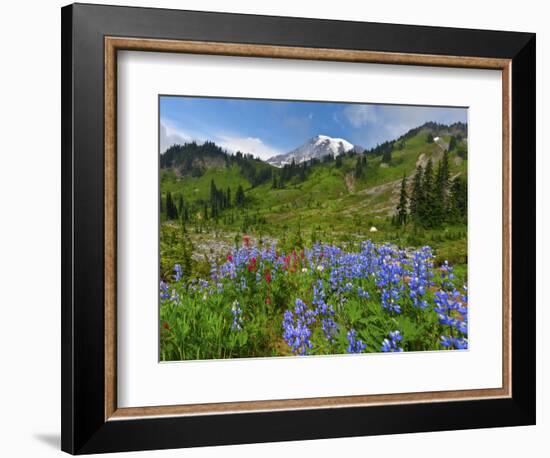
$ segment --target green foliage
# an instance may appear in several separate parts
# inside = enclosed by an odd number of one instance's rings
[[[420,207],[420,217],[419,219],[424,227],[433,227],[437,226],[433,210],[436,196],[433,172],[433,163],[431,158],[426,165],[423,173],[422,194],[422,199]]]
[[[173,168],[183,175],[201,176],[209,165],[226,166],[227,157],[223,149],[212,142],[206,142],[200,145],[195,142],[191,142],[183,145],[173,145],[164,152],[160,157],[160,165],[161,169]]]
[[[413,179],[413,187],[409,207],[410,214],[415,224],[418,225],[421,220],[422,209],[424,200],[423,187],[423,169],[421,165],[418,165]]]
[[[391,163],[392,159],[392,151],[393,150],[389,149],[385,151],[384,152],[382,156],[382,162],[387,164]]]
[[[467,186],[464,178],[459,175],[451,182],[449,178],[451,170],[448,151],[444,151],[442,159],[438,163],[435,178],[433,172],[433,164],[430,158],[424,170],[419,164],[413,179],[413,186],[409,204],[410,215],[414,224],[427,228],[439,228],[447,224],[466,223],[467,205]]]
[[[333,334],[328,339],[322,320],[325,312],[318,312],[311,326],[311,345],[308,354],[341,354],[349,351],[348,330],[355,330],[359,339],[365,344],[364,352],[380,352],[384,340],[391,331],[399,330],[404,340],[399,344],[406,351],[439,350],[439,336],[446,332],[432,306],[418,307],[408,293],[400,294],[398,313],[381,307],[383,290],[374,276],[357,276],[341,281],[342,288],[332,289],[331,261],[311,264],[298,245],[281,255],[285,265],[264,259],[250,258],[243,264],[236,266],[233,276],[217,278],[215,282],[199,281],[185,270],[178,280],[165,275],[166,284],[160,310],[161,361],[198,359],[279,356],[291,355],[291,349],[283,336],[283,319],[285,311],[293,310],[298,297],[311,312],[319,299],[318,290],[322,290],[323,301],[331,311],[330,317],[335,325]],[[429,257],[427,267],[433,270],[433,287],[426,290],[422,297],[428,304],[434,304],[434,291],[442,287],[443,278],[433,266]],[[405,291],[409,288],[410,274],[406,270],[394,286]],[[457,268],[455,272],[458,281],[465,282],[464,271]],[[346,250],[359,249],[357,244],[341,245]],[[209,278],[209,266],[206,262],[205,270],[200,278]],[[171,230],[166,237],[178,236]],[[219,259],[218,264],[224,263],[227,259]],[[243,244],[248,246],[248,240],[243,238]],[[227,263],[234,260],[228,256]]]
[[[166,197],[166,215],[167,219],[172,220],[174,220],[178,218],[178,210],[172,198],[171,192],[167,192]]]
[[[407,222],[408,210],[408,204],[407,183],[407,179],[404,175],[401,184],[400,194],[399,201],[397,207],[397,222],[400,226],[404,226]]]
[[[431,214],[434,226],[441,226],[447,218],[447,207],[449,179],[449,174],[448,151],[444,151],[443,159],[438,164],[434,187],[433,201],[431,204]]]
[[[195,142],[187,143],[180,145],[174,145],[167,149],[160,157],[160,165],[161,169],[175,171],[177,175],[199,178],[203,176],[207,171],[213,168],[221,169],[235,167],[239,170],[240,175],[245,179],[253,186],[257,186],[270,180],[272,172],[272,167],[268,164],[256,158],[250,154],[244,154],[240,151],[233,155],[227,154],[226,151],[212,142],[206,142],[200,145]]]
[[[177,264],[181,265],[184,273],[188,278],[194,275],[196,264],[192,257],[194,247],[189,236],[184,227],[170,224],[162,224],[160,230],[160,250],[161,254],[160,261],[160,272],[161,278],[168,279],[173,266]]]
[[[235,202],[236,206],[241,207],[241,208],[244,206],[245,202],[245,198],[244,191],[241,185],[240,184],[236,191]]]
[[[448,151],[452,151],[456,148],[457,144],[457,139],[455,136],[451,136],[450,139],[449,144]]]
[[[364,152],[365,155],[378,156],[382,156],[385,154],[390,153],[390,155],[394,147],[394,141],[386,141],[382,143],[371,149]]]
[[[449,217],[450,222],[458,222],[467,223],[467,183],[465,179],[459,176],[453,180],[450,188]]]
[[[457,264],[466,263],[467,181],[467,143],[465,126],[443,126],[434,124],[413,129],[398,139],[384,143],[364,153],[342,154],[276,168],[242,153],[231,157],[221,150],[216,154],[199,148],[191,156],[190,169],[180,168],[187,160],[189,148],[175,149],[170,160],[161,158],[160,190],[161,230],[161,258],[169,257],[170,262],[164,262],[161,271],[184,260],[183,232],[192,244],[190,264],[193,277],[208,271],[210,260],[227,252],[240,234],[247,234],[258,239],[262,238],[267,246],[274,241],[288,249],[292,246],[310,246],[316,242],[330,242],[355,243],[368,237],[377,242],[389,241],[404,247],[432,245],[438,256],[454,259]],[[456,136],[456,149],[442,155],[442,148],[436,143],[426,144],[427,130],[445,139]],[[257,177],[263,174],[260,169],[269,170],[269,178],[259,183]],[[172,228],[176,235],[176,247],[168,246]],[[201,168],[200,176],[192,176],[192,167]],[[431,161],[431,168],[426,177],[423,165]],[[384,153],[392,155],[389,163],[383,163]],[[373,225],[378,232],[368,232]],[[173,207],[168,218],[168,206]],[[403,176],[407,182],[403,189]]]
[[[357,179],[361,179],[363,176],[363,156],[358,156],[355,167],[355,172],[354,172],[356,180]]]

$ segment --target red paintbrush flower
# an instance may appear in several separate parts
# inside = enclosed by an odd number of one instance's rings
[[[265,274],[265,279],[268,284],[270,283],[272,278],[270,273],[269,269],[266,269],[266,270],[264,274]]]
[[[252,257],[248,265],[247,266],[248,271],[251,272],[256,270],[256,258]]]

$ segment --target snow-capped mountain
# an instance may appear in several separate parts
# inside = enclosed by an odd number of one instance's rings
[[[319,159],[327,155],[331,154],[335,156],[345,153],[353,149],[357,149],[354,145],[342,138],[334,138],[324,135],[317,135],[301,146],[285,154],[278,155],[270,158],[266,161],[270,164],[277,167],[282,167],[286,164],[290,164],[294,159],[295,163],[300,163],[314,158]]]

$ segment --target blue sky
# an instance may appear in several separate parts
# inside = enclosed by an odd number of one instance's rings
[[[301,145],[317,134],[321,134],[345,139],[354,144],[369,148],[384,141],[393,139],[428,121],[448,124],[458,121],[467,122],[467,108],[458,108],[394,105],[285,101],[168,96],[160,96],[160,133],[161,153],[173,144],[194,140],[201,143],[207,140],[213,141],[231,152],[241,151],[266,159],[277,154],[285,153]]]

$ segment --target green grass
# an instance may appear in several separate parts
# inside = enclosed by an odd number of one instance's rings
[[[173,194],[182,194],[185,199],[191,201],[202,199],[208,199],[210,194],[210,188],[211,180],[214,180],[218,189],[226,190],[228,186],[234,192],[240,184],[245,189],[250,188],[250,183],[241,174],[238,166],[234,165],[229,167],[207,169],[205,173],[199,177],[193,177],[189,176],[181,177],[177,176],[172,170],[162,170],[160,179],[161,183],[161,191],[164,195],[167,191]]]

